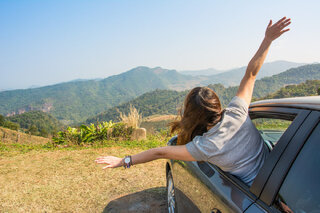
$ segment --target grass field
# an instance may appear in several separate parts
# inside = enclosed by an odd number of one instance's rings
[[[122,157],[129,154],[133,154],[137,153],[153,146],[165,145],[165,141],[157,143],[148,140],[143,142],[119,142],[120,146],[116,146],[116,143],[106,146],[54,148],[43,145],[38,145],[10,144],[0,141],[0,212],[166,212],[165,191],[165,160],[160,160],[140,165],[136,165],[129,169],[122,168],[103,170],[101,165],[97,165],[93,162],[98,156],[111,155]]]

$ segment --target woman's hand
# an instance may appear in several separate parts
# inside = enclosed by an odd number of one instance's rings
[[[110,168],[114,168],[118,167],[123,166],[123,159],[121,158],[116,157],[112,156],[105,156],[103,157],[99,157],[94,161],[98,164],[107,164],[107,166],[103,167],[103,169]]]
[[[290,30],[291,29],[283,29],[286,27],[290,24],[291,24],[291,19],[289,18],[284,17],[281,19],[276,23],[272,25],[272,21],[271,19],[267,27],[265,34],[265,38],[270,41],[272,41],[276,39],[282,35],[284,33]]]

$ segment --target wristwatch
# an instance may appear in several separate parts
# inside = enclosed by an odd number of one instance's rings
[[[124,168],[130,168],[130,167],[132,164],[132,160],[131,156],[126,156],[123,160],[123,164]]]

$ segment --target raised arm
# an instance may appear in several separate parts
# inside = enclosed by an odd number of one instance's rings
[[[132,161],[133,165],[134,165],[147,162],[158,159],[171,159],[178,160],[191,161],[195,161],[195,160],[188,151],[185,145],[178,145],[176,146],[170,146],[155,148],[148,150],[132,156]],[[106,156],[104,157],[100,157],[96,159],[96,163],[101,164],[105,164],[107,165],[102,168],[114,168],[118,167],[123,166],[123,158],[120,158],[112,156]]]
[[[273,41],[289,30],[290,29],[284,29],[291,23],[290,19],[289,20],[285,16],[276,23],[272,25],[272,21],[270,20],[265,33],[265,36],[258,50],[249,63],[245,74],[240,84],[237,94],[237,96],[245,100],[248,104],[248,106],[251,102],[254,85],[256,77],[260,69],[263,64],[268,52],[270,46],[272,42]]]

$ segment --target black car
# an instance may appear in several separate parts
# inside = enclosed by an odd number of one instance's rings
[[[236,177],[223,171],[213,164],[206,162],[190,162],[174,160],[167,161],[166,170],[167,178],[168,212],[244,212],[248,213],[273,212],[320,213],[320,96],[267,100],[255,102],[250,105],[249,114],[253,122],[261,134],[270,152],[263,166],[260,170],[251,187],[246,185]],[[175,145],[177,137],[173,137],[167,145]]]

